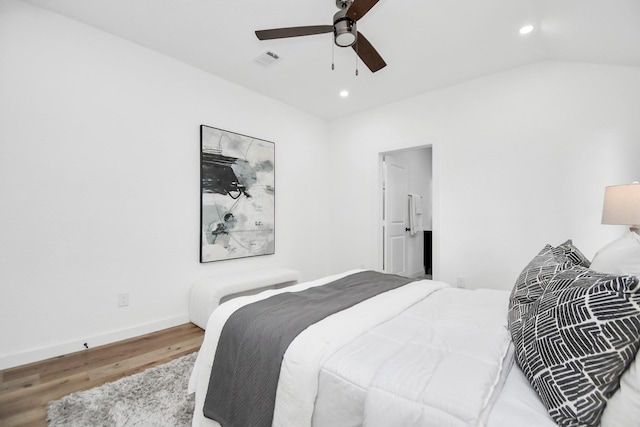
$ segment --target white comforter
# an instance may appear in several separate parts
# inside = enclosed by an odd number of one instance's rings
[[[376,426],[470,426],[483,424],[511,363],[509,335],[506,326],[507,293],[496,291],[466,291],[450,288],[446,283],[423,280],[377,296],[344,311],[333,315],[310,327],[295,339],[285,354],[278,387],[273,426],[314,427],[357,425]],[[216,422],[203,417],[202,410],[216,345],[224,322],[235,310],[243,305],[285,291],[275,290],[227,302],[214,311],[207,325],[207,332],[190,381],[190,391],[196,391],[196,403],[193,426],[219,426]],[[286,290],[300,290],[330,282],[353,272],[348,272],[292,287]]]

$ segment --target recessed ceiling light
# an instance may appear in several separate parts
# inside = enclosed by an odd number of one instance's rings
[[[340,92],[340,96],[344,98],[344,97],[348,97],[349,96],[349,92],[347,90],[343,90]]]
[[[534,28],[532,25],[526,25],[522,27],[521,27],[519,31],[520,34],[528,34],[532,32]]]

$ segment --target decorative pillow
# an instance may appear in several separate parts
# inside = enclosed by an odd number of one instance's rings
[[[572,266],[573,264],[569,259],[564,256],[565,252],[563,249],[557,249],[547,244],[529,263],[520,274],[512,290],[510,297],[508,317],[508,323],[513,342],[517,343],[522,332],[522,321],[532,306],[532,304],[540,298],[549,279],[551,279],[556,273]]]
[[[531,308],[533,303],[540,298],[549,279],[558,272],[575,265],[589,267],[590,262],[575,245],[574,247],[571,238],[557,247],[553,247],[548,244],[534,257],[521,273],[515,283],[510,298],[508,320],[509,327],[514,343],[518,341],[522,328],[522,320]]]
[[[565,242],[557,247],[556,249],[560,250],[574,265],[578,265],[589,268],[591,263],[573,243],[571,239],[570,239]]]
[[[601,427],[631,426],[636,425],[640,422],[640,351],[620,380],[620,388],[609,400],[601,418]],[[627,232],[622,236],[609,244],[595,254],[591,267],[594,270],[611,274],[640,276],[640,235],[632,232]]]
[[[620,387],[609,400],[601,418],[601,427],[609,427],[632,426],[637,425],[640,421],[640,351],[634,360],[625,372],[620,380]]]
[[[620,376],[635,356],[640,344],[640,289],[637,276],[616,276],[596,272],[580,266],[575,266],[556,274],[550,279],[539,299],[534,302],[522,319],[522,334],[518,337],[512,336],[516,349],[516,360],[547,408],[554,421],[562,426],[596,426],[599,421],[608,399],[618,389]]]
[[[563,270],[573,265],[571,261],[564,257],[564,251],[561,249],[557,249],[547,244],[529,263],[522,271],[517,279],[510,298],[522,303],[527,303],[535,301],[540,298],[544,289],[544,284],[554,275],[559,271]]]

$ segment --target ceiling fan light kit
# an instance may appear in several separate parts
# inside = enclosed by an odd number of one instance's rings
[[[344,47],[352,46],[356,41],[357,37],[356,22],[347,17],[346,16],[346,9],[342,9],[334,15],[334,23],[333,27],[334,35],[334,41],[337,46]]]
[[[358,31],[356,22],[364,16],[379,0],[336,0],[336,5],[340,10],[333,16],[333,25],[324,25],[271,29],[254,31],[259,40],[266,40],[313,35],[333,32],[335,45],[342,47],[347,47],[351,46],[358,56],[372,72],[376,72],[385,67],[386,63],[367,39]]]

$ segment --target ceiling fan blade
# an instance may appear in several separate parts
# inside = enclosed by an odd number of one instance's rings
[[[346,17],[356,21],[362,18],[379,0],[354,0],[349,8],[346,13]]]
[[[304,36],[327,33],[333,32],[333,25],[320,25],[316,26],[292,27],[254,31],[259,40],[278,39],[292,37]]]
[[[387,65],[380,55],[366,38],[359,32],[357,34],[357,42],[352,45],[352,47],[356,52],[360,58],[370,70],[374,73],[385,67]]]

